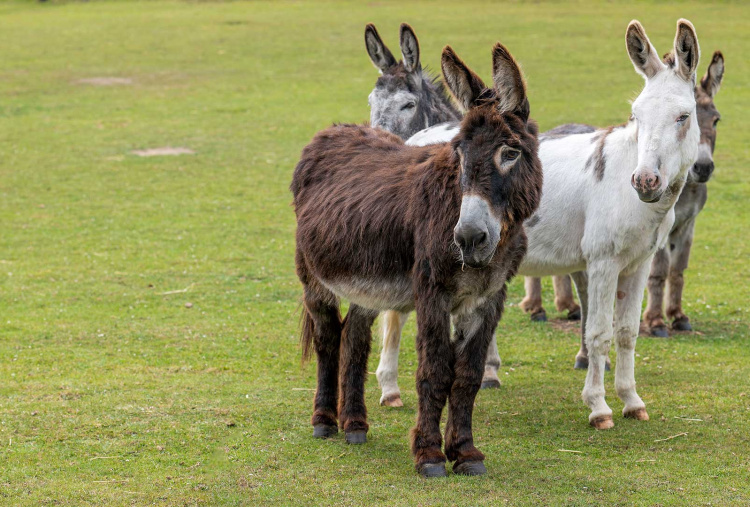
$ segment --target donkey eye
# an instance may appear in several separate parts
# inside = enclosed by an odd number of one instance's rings
[[[518,150],[507,149],[509,150],[504,150],[502,156],[502,162],[508,162],[516,160],[520,155],[521,152]]]
[[[684,114],[679,117],[678,117],[676,121],[679,123],[681,123],[685,121],[689,118],[689,114]]]
[[[521,151],[507,146],[503,146],[498,151],[495,157],[495,162],[500,172],[504,174],[508,172],[521,155]]]
[[[412,109],[416,106],[415,102],[409,102],[407,103],[401,107],[401,110],[407,110]]]

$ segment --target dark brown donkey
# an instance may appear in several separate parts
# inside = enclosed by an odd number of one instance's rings
[[[418,472],[425,477],[445,476],[445,459],[455,461],[453,472],[468,475],[484,474],[484,455],[473,445],[472,408],[482,378],[488,345],[503,311],[507,281],[514,275],[527,247],[523,223],[536,209],[541,198],[542,172],[538,157],[537,124],[529,118],[529,105],[520,69],[506,48],[498,43],[493,49],[493,83],[491,90],[447,46],[442,53],[442,69],[446,84],[467,113],[453,142],[425,147],[408,147],[397,136],[379,129],[353,125],[337,125],[320,132],[303,151],[291,184],[297,218],[296,267],[304,289],[302,342],[306,356],[314,348],[318,361],[318,383],[312,419],[314,437],[327,437],[337,432],[337,418],[348,443],[365,443],[368,426],[364,395],[372,323],[380,310],[417,311],[417,349],[419,362],[416,385],[419,401],[416,427],[411,431],[411,446]],[[439,420],[447,400],[449,407],[443,455]],[[349,312],[343,320],[339,312],[339,297],[350,300]],[[451,318],[456,331],[451,339]]]

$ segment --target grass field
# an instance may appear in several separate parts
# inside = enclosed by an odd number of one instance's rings
[[[618,4],[544,3],[501,5],[468,1],[444,3],[182,2],[1,3],[0,7],[0,505],[249,504],[456,505],[537,504],[741,505],[750,503],[750,238],[747,132],[750,118],[749,7],[740,3]],[[294,218],[288,186],[299,152],[315,132],[336,121],[358,122],[368,118],[367,97],[377,76],[364,51],[363,26],[372,21],[395,52],[399,22],[409,21],[420,38],[423,61],[436,69],[441,47],[448,42],[482,77],[489,78],[491,44],[501,39],[521,62],[527,77],[533,115],[544,129],[569,121],[606,125],[625,120],[642,83],[625,54],[624,31],[630,19],[640,19],[660,53],[669,50],[679,16],[694,21],[703,53],[701,74],[715,48],[724,51],[727,72],[716,102],[722,116],[708,206],[699,219],[685,294],[686,309],[699,332],[639,341],[636,375],[652,421],[643,423],[617,418],[613,431],[597,432],[586,425],[588,410],[579,399],[584,373],[571,369],[578,335],[529,321],[515,305],[509,307],[498,331],[504,387],[479,394],[474,418],[475,438],[487,457],[488,476],[422,481],[414,474],[407,433],[416,418],[414,320],[407,325],[400,364],[404,409],[381,409],[375,375],[366,384],[371,429],[367,446],[347,447],[341,436],[329,441],[312,440],[310,422],[315,366],[300,366],[297,330],[300,290],[293,266]],[[142,158],[131,151],[168,146],[190,148],[195,154]],[[614,412],[621,410],[610,373],[605,380]],[[508,301],[521,300],[522,281],[514,280]],[[544,304],[553,309],[550,289]]]

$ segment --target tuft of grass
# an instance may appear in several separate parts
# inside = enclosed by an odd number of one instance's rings
[[[10,2],[0,5],[0,368],[0,505],[234,504],[574,504],[746,504],[750,502],[750,372],[748,238],[747,132],[750,102],[745,6],[739,3],[585,3],[381,2]],[[300,151],[316,131],[336,121],[359,122],[369,117],[366,98],[376,78],[361,40],[365,23],[374,22],[394,51],[400,22],[410,22],[419,36],[424,63],[438,69],[440,49],[448,42],[481,75],[489,77],[491,45],[500,39],[524,65],[533,115],[544,129],[565,122],[618,123],[629,116],[628,102],[643,86],[626,56],[622,37],[629,19],[639,18],[660,53],[670,49],[679,16],[693,20],[705,56],[722,49],[728,69],[716,103],[722,115],[708,205],[700,217],[685,292],[685,306],[698,332],[665,339],[639,339],[636,378],[652,419],[646,424],[617,418],[613,431],[597,432],[588,427],[580,394],[584,373],[571,370],[578,335],[528,321],[518,308],[510,305],[498,331],[504,387],[479,394],[474,419],[476,441],[487,456],[488,476],[422,481],[414,473],[406,439],[416,411],[414,319],[405,328],[400,382],[406,407],[397,411],[380,408],[374,374],[366,384],[371,429],[367,446],[348,447],[341,438],[313,441],[309,422],[315,378],[313,366],[300,367],[297,331],[299,288],[293,268],[294,220],[287,184]],[[140,157],[132,152],[164,147],[191,149],[193,155]],[[606,382],[613,410],[621,409],[608,374]],[[521,300],[522,282],[511,285],[509,302]],[[552,310],[551,288],[546,284],[545,306]]]

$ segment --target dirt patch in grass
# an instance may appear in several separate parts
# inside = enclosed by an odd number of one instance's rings
[[[126,85],[130,85],[133,83],[133,79],[129,78],[115,77],[94,77],[90,78],[79,79],[77,82],[79,84],[84,84],[96,86],[105,86]]]
[[[580,335],[580,321],[572,321],[564,319],[549,320],[550,325],[556,330]],[[641,321],[639,332],[639,336],[644,336],[646,337],[651,336],[649,331],[645,324]],[[685,332],[668,329],[669,335],[671,336],[687,334],[692,334],[695,332]]]
[[[195,154],[195,152],[189,148],[179,147],[162,147],[158,148],[154,148],[142,150],[135,150],[130,153],[143,157],[166,156],[189,155]]]

